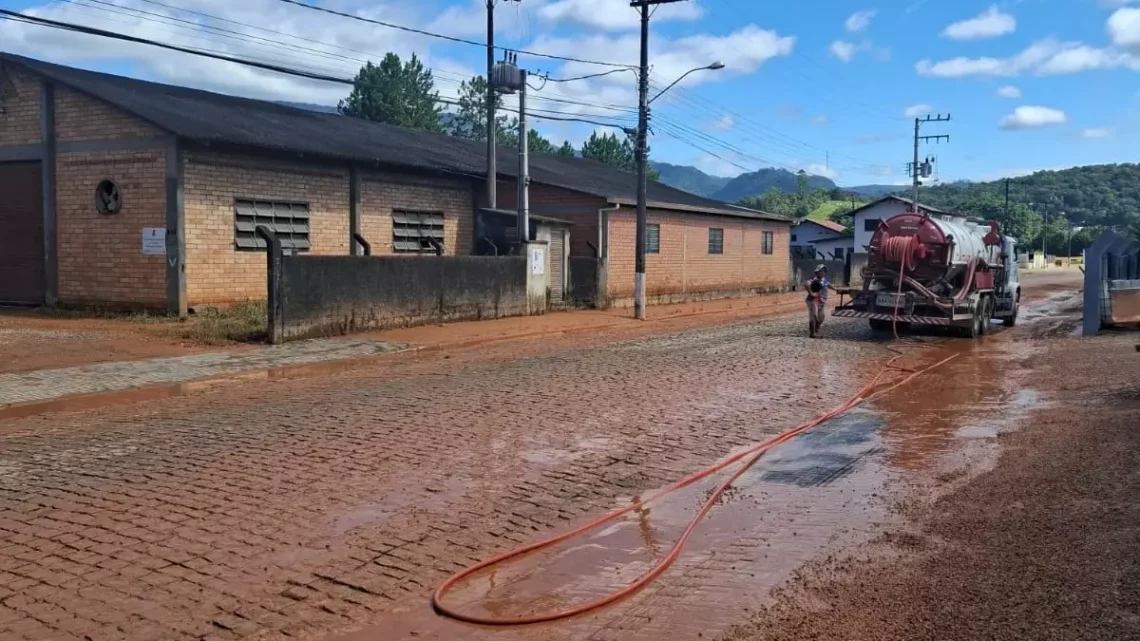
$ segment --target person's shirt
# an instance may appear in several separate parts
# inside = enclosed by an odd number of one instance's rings
[[[819,279],[821,284],[820,296],[823,303],[826,303],[828,299],[828,292],[830,284],[825,275]]]
[[[822,281],[817,277],[813,277],[813,279],[808,283],[806,301],[811,302],[815,300],[817,296],[823,296],[822,300],[826,301],[826,289]]]

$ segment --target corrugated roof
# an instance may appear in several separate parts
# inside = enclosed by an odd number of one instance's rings
[[[859,207],[852,211],[851,214],[853,216],[864,210],[872,207],[884,202],[893,200],[899,202],[909,205],[913,207],[913,200],[911,199],[895,195],[888,195]],[[964,216],[964,214],[954,213],[919,202],[919,208],[930,213],[941,214],[953,216]]]
[[[20,56],[0,53],[0,61],[15,63],[52,80],[110,104],[181,137],[206,144],[219,143],[385,165],[461,174],[475,178],[485,174],[485,145],[478,142],[332,114],[320,113],[268,102],[67,67]],[[588,159],[535,154],[530,156],[531,182],[564,188],[604,198],[614,203],[636,201],[635,175]],[[729,205],[651,181],[648,186],[648,202],[652,207],[775,221],[791,222],[782,216]],[[499,174],[516,178],[517,162],[500,162]],[[503,148],[499,151],[503,159],[513,159],[517,150]]]
[[[842,234],[846,233],[846,228],[841,224],[828,220],[819,220],[807,218],[797,221],[797,224],[808,223],[812,223],[820,226],[832,231]]]

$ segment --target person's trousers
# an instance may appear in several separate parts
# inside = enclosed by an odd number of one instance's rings
[[[825,317],[824,308],[818,301],[807,301],[806,303],[809,319],[809,330],[812,335],[822,326]]]

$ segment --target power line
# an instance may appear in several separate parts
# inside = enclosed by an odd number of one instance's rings
[[[292,76],[351,86],[355,84],[353,79],[316,73],[214,52],[207,50],[179,46],[124,34],[115,33],[96,28],[27,15],[5,9],[0,9],[0,18],[33,25],[158,47],[179,52],[261,69]],[[536,109],[540,114],[534,115],[536,119],[570,122],[577,122],[599,126],[623,128],[620,123],[604,122],[552,110]],[[433,100],[438,103],[454,106],[463,106],[460,101],[436,96]],[[505,111],[518,113],[517,109],[506,107]]]
[[[341,17],[435,38],[457,43],[471,45],[485,48],[488,44],[476,41],[437,33],[384,21],[368,18],[319,6],[306,4],[298,0],[278,0],[288,4]],[[511,51],[537,57],[580,63],[621,68],[628,68],[632,65],[602,61],[576,58],[512,48]],[[505,51],[509,48],[494,46],[495,49]]]
[[[277,41],[238,31],[226,29],[149,11],[116,5],[102,0],[62,0],[78,8],[132,17],[149,22],[187,30],[208,43],[212,41],[204,35],[218,35],[241,42],[262,46],[262,42],[283,48],[291,54],[294,50],[303,54],[310,52],[332,60],[337,59],[365,64],[368,60]],[[628,113],[637,113],[633,108],[535,95],[533,99],[539,101],[572,105],[590,109]],[[210,19],[218,20],[254,29],[260,29],[283,36],[299,38],[323,46],[337,47],[327,43],[290,34],[266,29],[196,11],[186,11]],[[457,85],[468,79],[461,74],[449,70],[427,68],[437,74],[437,80]],[[177,8],[154,0],[142,0],[162,7]],[[375,57],[375,53],[351,49],[347,50]],[[198,28],[217,30],[223,33],[203,32]],[[120,8],[144,14],[138,15],[119,10]],[[107,7],[91,6],[86,2],[94,2]],[[173,24],[154,17],[175,21],[182,24]],[[258,60],[267,64],[279,64],[272,61]],[[442,74],[453,75],[456,79],[446,78]],[[613,116],[596,114],[600,117],[608,118]],[[254,42],[246,38],[251,38],[260,42]]]

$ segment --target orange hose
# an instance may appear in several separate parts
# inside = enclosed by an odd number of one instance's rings
[[[905,355],[899,350],[909,345],[892,345],[887,348],[896,353],[870,381],[839,406],[823,415],[750,447],[715,464],[690,475],[655,493],[643,501],[615,510],[591,522],[567,532],[508,551],[471,566],[455,574],[442,583],[433,594],[432,605],[439,614],[468,623],[492,626],[523,625],[554,621],[579,615],[614,603],[636,592],[665,572],[675,561],[699,523],[732,484],[770,449],[837,416],[845,413],[859,405],[908,383],[916,377],[948,362],[958,355],[952,355],[930,366],[915,370],[899,367],[895,363]],[[632,583],[613,593],[568,609],[509,618],[500,618],[463,613],[445,604],[444,597],[461,581],[485,569],[557,544],[591,531],[636,509],[716,473],[740,461],[745,462],[712,492],[665,557]],[[878,385],[883,376],[892,371],[907,373],[906,377],[868,396],[863,396]]]

